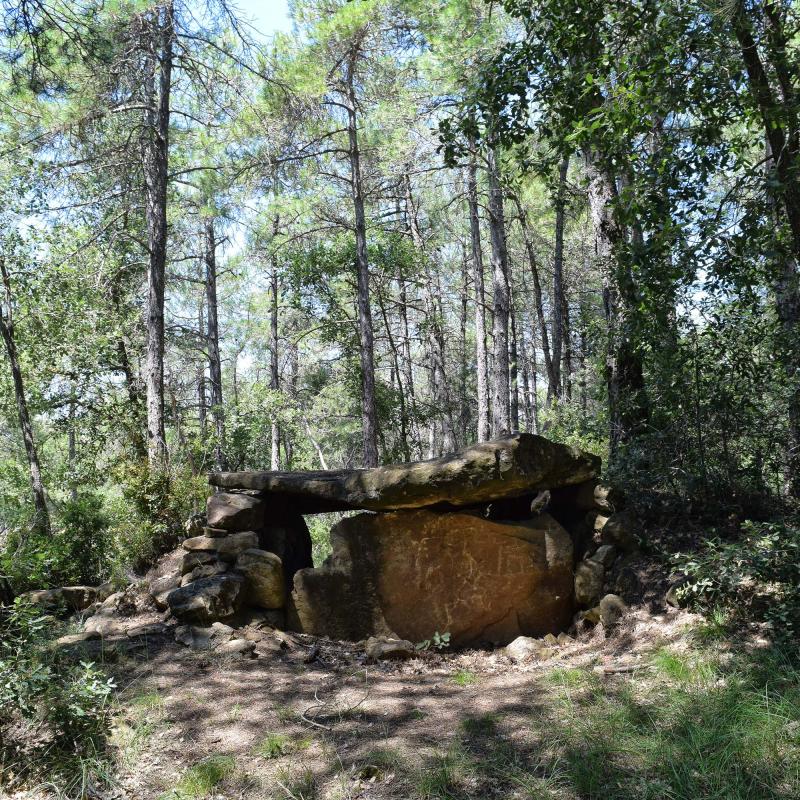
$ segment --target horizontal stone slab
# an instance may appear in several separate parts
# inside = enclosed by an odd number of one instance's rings
[[[600,469],[600,459],[593,455],[535,435],[520,433],[496,440],[477,444],[437,459],[364,469],[305,472],[228,472],[211,474],[209,480],[212,485],[227,490],[253,490],[290,504],[293,511],[301,513],[316,513],[346,510],[394,510],[427,507],[454,508],[469,506],[504,498],[521,497],[535,491],[579,484],[597,476]]]

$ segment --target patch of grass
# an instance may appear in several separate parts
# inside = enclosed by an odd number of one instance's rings
[[[276,715],[279,721],[285,724],[295,721],[299,715],[289,706],[282,705],[280,706],[275,706],[274,709]]]
[[[568,688],[580,688],[586,686],[590,681],[592,676],[584,670],[576,668],[568,668],[556,667],[550,671],[544,676],[544,680],[551,685]]]
[[[461,731],[467,736],[471,737],[488,736],[493,735],[497,727],[498,715],[490,713],[475,717],[469,717],[461,721],[460,726]]]
[[[420,709],[414,708],[409,714],[410,719],[415,720],[420,720],[424,719],[428,716],[427,713]]]
[[[302,769],[293,771],[289,769],[281,769],[276,776],[275,781],[281,792],[274,795],[275,800],[286,800],[291,797],[295,800],[315,800],[318,796],[318,787],[316,778],[310,769],[303,767]]]
[[[436,754],[418,773],[414,782],[417,796],[423,800],[452,800],[456,797],[460,797],[460,787],[466,779],[468,770],[468,761],[461,750],[454,745],[446,752]]]
[[[234,772],[235,766],[235,761],[232,756],[218,755],[202,760],[188,769],[174,788],[161,796],[160,800],[191,800],[204,797],[214,790],[223,780]]]
[[[476,674],[468,670],[459,670],[454,674],[452,679],[454,683],[463,687],[475,684],[479,680]]]
[[[625,678],[565,714],[549,732],[562,789],[582,797],[610,800],[651,800],[705,798],[716,800],[787,800],[800,796],[800,673],[779,654],[770,653],[759,659],[741,657],[725,670],[715,665],[713,657],[703,652],[676,653],[662,649],[652,658],[656,671],[651,678]]]
[[[269,733],[261,742],[256,749],[256,754],[268,759],[277,758],[291,752],[294,748],[290,738],[286,735],[277,733]]]
[[[146,711],[153,710],[159,710],[163,708],[164,702],[163,697],[157,692],[153,691],[143,693],[132,698],[129,703],[132,707]]]

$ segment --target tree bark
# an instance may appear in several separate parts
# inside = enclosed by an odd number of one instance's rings
[[[547,322],[544,311],[542,286],[534,249],[528,226],[526,213],[518,196],[514,195],[513,197],[517,210],[533,284],[536,315],[538,321],[543,352],[548,380],[548,385],[547,404],[560,393],[556,389],[557,378],[554,359],[551,349]]]
[[[216,250],[216,244],[214,220],[211,216],[204,219],[204,249],[207,321],[207,340],[209,364],[209,377],[211,412],[215,428],[215,461],[217,472],[226,469],[225,446],[225,420],[223,402],[222,372],[219,339]]]
[[[491,146],[487,152],[487,169],[489,180],[489,217],[494,308],[493,331],[493,346],[494,354],[492,374],[492,435],[497,437],[509,432],[511,427],[510,410],[509,345],[509,315],[510,305],[507,266],[507,255],[503,201],[503,193],[495,149]]]
[[[20,427],[27,458],[30,483],[35,512],[34,527],[45,534],[50,534],[50,521],[37,447],[35,441],[16,345],[12,306],[13,299],[10,278],[5,261],[0,256],[0,267],[6,300],[5,307],[0,302],[0,328],[11,370]]]
[[[277,265],[274,253],[271,257],[270,292],[270,389],[274,392],[278,392],[280,388],[278,337],[279,309],[279,286]],[[277,421],[274,417],[271,424],[271,457],[270,462],[272,470],[280,470],[280,430]],[[276,214],[273,225],[273,238],[277,233],[279,222],[279,218]]]
[[[167,198],[171,77],[174,33],[174,12],[171,2],[154,10],[153,30],[154,34],[148,59],[153,70],[146,79],[145,93],[147,102],[143,135],[143,158],[145,189],[145,211],[149,257],[147,274],[148,284],[146,373],[146,403],[147,407],[148,461],[151,468],[161,470],[166,464],[167,453],[164,420],[164,308],[167,231]],[[158,85],[156,90],[156,72]]]
[[[620,445],[633,439],[641,429],[647,418],[647,408],[642,361],[632,342],[631,319],[632,309],[635,305],[635,292],[631,275],[616,263],[615,250],[623,240],[624,232],[615,217],[613,205],[616,195],[616,183],[595,152],[586,150],[589,209],[594,231],[596,255],[603,277],[603,302],[608,331],[606,358],[606,377],[608,396],[609,436],[611,457],[616,456]]]
[[[552,360],[553,378],[550,388],[556,397],[561,396],[561,379],[562,345],[564,341],[564,308],[565,302],[563,282],[564,246],[564,230],[566,203],[566,181],[569,164],[569,156],[562,158],[559,170],[558,185],[555,204],[556,215],[555,220],[555,233],[553,271],[553,304],[552,327]]]
[[[486,337],[484,269],[481,241],[477,185],[477,168],[473,151],[467,167],[467,195],[469,211],[472,261],[474,281],[477,390],[478,418],[477,423],[477,441],[487,441],[491,436],[489,392],[488,385]]]
[[[779,187],[769,189],[783,209],[792,239],[792,256],[784,259],[773,286],[777,314],[784,333],[779,355],[791,387],[787,403],[788,435],[786,463],[787,492],[795,497],[800,497],[800,277],[797,270],[800,263],[800,184],[797,177],[800,164],[800,127],[797,120],[797,105],[791,71],[786,59],[787,41],[779,6],[771,0],[767,0],[764,6],[768,61],[774,72],[782,97],[776,97],[766,68],[753,34],[753,25],[743,1],[738,3],[732,19],[733,31],[740,48],[751,94],[764,123],[769,151]]]
[[[354,83],[357,52],[354,47],[348,58],[345,74],[345,103],[347,111],[347,124],[349,143],[350,178],[355,220],[357,275],[357,305],[360,341],[360,356],[362,387],[363,462],[366,467],[377,466],[379,461],[378,450],[378,425],[375,389],[374,354],[374,336],[370,303],[369,272],[366,232],[366,225],[357,123],[357,104]]]

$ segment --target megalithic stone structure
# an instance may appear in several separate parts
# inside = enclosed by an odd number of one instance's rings
[[[580,544],[570,526],[593,508],[601,511],[593,487],[601,465],[598,457],[538,436],[520,433],[472,446],[438,459],[365,469],[306,472],[213,472],[208,481],[218,490],[208,500],[208,525],[201,536],[186,541],[187,554],[182,585],[166,597],[175,615],[207,621],[219,608],[232,617],[243,604],[283,605],[291,626],[304,632],[354,640],[382,634],[418,641],[448,632],[455,646],[483,643],[504,644],[521,634],[536,635],[564,630],[573,613],[573,569]],[[302,515],[333,511],[373,512],[345,518],[332,531],[333,554],[319,570],[312,567],[310,536]],[[236,593],[226,590],[241,578],[246,584]]]

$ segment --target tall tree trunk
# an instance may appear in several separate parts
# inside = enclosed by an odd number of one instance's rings
[[[519,431],[519,419],[518,351],[517,340],[517,335],[516,318],[514,302],[514,292],[510,291],[511,304],[510,305],[510,329],[511,333],[510,346],[510,363],[509,367],[510,387],[510,413],[511,431]]]
[[[198,418],[201,441],[205,441],[207,430],[207,415],[206,370],[207,349],[208,345],[207,339],[208,331],[206,326],[205,311],[206,280],[205,273],[204,257],[202,241],[205,237],[201,236],[201,256],[199,262],[199,274],[198,279],[204,290],[199,298],[198,309],[198,337],[201,344],[202,355],[197,373]]]
[[[209,366],[211,412],[215,427],[215,466],[217,470],[226,470],[225,445],[225,422],[223,402],[222,371],[219,338],[216,250],[214,219],[210,216],[204,219],[204,233],[205,245],[204,249],[207,314],[207,339]]]
[[[491,146],[487,152],[487,169],[489,181],[489,217],[494,308],[493,335],[494,362],[492,372],[492,435],[496,437],[508,433],[511,426],[510,411],[509,360],[509,313],[510,307],[503,195],[496,150]]]
[[[13,316],[13,299],[10,278],[5,261],[0,255],[0,265],[5,295],[5,306],[0,302],[0,328],[11,370],[20,427],[28,463],[30,483],[35,511],[34,527],[44,533],[50,534],[50,520],[38,454],[32,425],[16,346]]]
[[[555,235],[553,269],[552,361],[553,377],[551,388],[556,397],[561,395],[561,379],[562,345],[564,341],[564,307],[565,303],[563,282],[564,246],[564,229],[566,205],[566,182],[569,164],[569,156],[562,158],[560,166],[555,206],[556,213],[555,224]]]
[[[800,497],[800,275],[797,268],[800,263],[800,183],[797,178],[800,165],[800,130],[792,69],[787,60],[788,38],[785,31],[780,5],[772,0],[764,0],[764,11],[768,62],[774,73],[781,93],[780,99],[776,96],[753,34],[753,25],[744,2],[739,1],[732,17],[733,31],[740,48],[751,94],[763,121],[778,187],[770,186],[769,190],[783,209],[792,239],[791,257],[784,258],[773,285],[777,315],[785,332],[779,355],[788,379],[793,387],[787,401],[788,433],[786,466],[787,490],[793,497]]]
[[[167,196],[171,78],[174,30],[174,14],[172,2],[153,10],[153,37],[150,46],[149,60],[152,70],[146,80],[145,92],[147,104],[143,134],[143,158],[145,189],[145,211],[149,257],[147,274],[148,282],[146,375],[148,459],[151,468],[161,469],[165,466],[167,456],[164,417],[164,308],[167,231]],[[158,85],[156,90],[156,72]]]
[[[616,197],[616,187],[614,179],[594,152],[586,150],[589,207],[594,231],[596,256],[603,275],[603,300],[608,332],[606,359],[606,376],[608,396],[609,438],[611,456],[616,456],[620,445],[634,438],[647,418],[647,404],[641,355],[636,351],[632,337],[632,311],[636,302],[632,277],[627,270],[616,263],[614,250],[623,241],[624,233],[614,214],[613,204]]]
[[[273,252],[271,259],[270,294],[270,387],[273,392],[278,392],[280,387],[279,364],[279,345],[278,334],[279,312],[279,287],[276,257]],[[271,452],[270,469],[275,470],[280,470],[280,431],[277,421],[274,417],[271,424]],[[279,218],[276,214],[273,226],[273,237],[278,234]]]
[[[368,256],[367,251],[366,225],[357,123],[357,104],[354,84],[357,53],[355,47],[348,59],[345,78],[345,93],[349,142],[350,178],[355,220],[357,272],[357,299],[360,342],[360,356],[362,388],[363,459],[364,467],[378,466],[378,425],[375,389],[374,356],[374,337],[370,301]]]
[[[468,259],[465,245],[462,245],[460,314],[459,323],[459,372],[460,376],[459,385],[459,393],[460,409],[459,420],[460,446],[468,445],[468,434],[470,415],[470,406],[467,396],[468,362],[467,340],[468,298],[469,282],[468,273]]]
[[[514,194],[513,199],[516,206],[531,275],[533,282],[535,308],[538,321],[546,370],[548,379],[548,389],[547,400],[548,404],[560,392],[556,389],[557,377],[554,359],[551,349],[547,322],[544,311],[542,286],[532,240],[528,226],[527,215],[518,196]]]
[[[484,270],[480,231],[480,224],[477,187],[477,170],[473,148],[467,168],[467,195],[469,211],[475,304],[475,320],[478,422],[477,431],[478,441],[487,441],[491,436],[490,413],[487,365]]]

